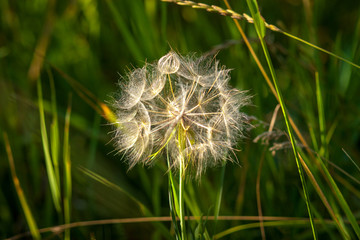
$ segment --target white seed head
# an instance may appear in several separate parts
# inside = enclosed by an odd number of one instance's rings
[[[129,74],[127,83],[121,85],[121,92],[114,104],[117,111],[118,123],[115,132],[115,138],[118,151],[125,152],[130,168],[139,163],[148,165],[153,163],[154,157],[167,150],[170,156],[171,167],[178,170],[181,161],[185,161],[185,167],[199,177],[208,167],[220,164],[225,160],[231,160],[228,154],[242,135],[245,125],[245,115],[239,111],[244,106],[249,104],[249,98],[244,92],[230,87],[228,83],[230,79],[229,70],[219,66],[218,61],[205,58],[196,58],[192,56],[183,57],[172,51],[156,62],[135,70]]]

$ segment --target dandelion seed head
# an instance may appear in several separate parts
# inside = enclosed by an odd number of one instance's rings
[[[181,161],[198,177],[209,167],[219,165],[225,160],[231,160],[228,153],[242,136],[245,125],[245,115],[241,112],[241,108],[249,104],[249,98],[246,92],[231,88],[228,83],[230,79],[229,70],[219,64],[218,60],[192,56],[183,57],[171,51],[156,62],[137,69],[127,75],[127,81],[120,84],[121,92],[114,102],[118,119],[118,123],[115,132],[115,141],[117,149],[127,155],[127,160],[131,168],[138,163],[146,165],[154,164],[154,157],[167,150],[170,156],[170,161],[172,169],[179,169]]]

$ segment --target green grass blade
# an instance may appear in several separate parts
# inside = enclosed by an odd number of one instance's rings
[[[80,170],[89,177],[95,180],[112,189],[119,191],[123,193],[136,203],[144,214],[144,215],[149,217],[153,217],[153,215],[149,209],[140,201],[135,197],[128,192],[126,190],[110,181],[96,173],[90,170],[83,167],[79,167]],[[153,223],[162,234],[162,235],[168,239],[173,239],[169,232],[165,227],[164,225],[158,222],[153,222]]]
[[[327,168],[323,162],[319,157],[318,160],[326,176],[330,186],[331,186],[335,193],[335,197],[336,197],[341,207],[345,213],[358,238],[360,239],[360,228],[358,223],[357,222],[356,218],[353,213],[337,185]]]
[[[168,172],[170,184],[169,187],[169,192],[171,189],[172,193],[171,194],[173,199],[174,207],[175,212],[176,210],[176,215],[179,216],[179,204],[176,185],[173,176],[172,172],[169,158],[168,147],[166,147],[167,151],[167,156]]]
[[[45,120],[43,102],[42,93],[41,82],[40,78],[37,82],[38,97],[38,101],[40,118],[40,124],[43,147],[45,158],[46,167],[48,178],[49,183],[53,199],[54,205],[57,211],[59,212],[61,211],[60,200],[61,202],[60,196],[61,198],[60,191],[60,187],[57,181],[54,169],[53,163],[51,159],[49,146],[46,127]]]
[[[360,69],[360,66],[340,56],[322,48],[317,46],[317,45],[311,43],[307,41],[293,35],[284,31],[280,30],[279,32],[293,39],[303,43],[307,45],[320,51],[329,55],[345,62],[359,69]]]
[[[356,164],[356,163],[346,151],[342,148],[342,150],[354,165],[357,169],[360,173],[360,168],[358,164]]]
[[[324,111],[323,100],[321,92],[320,84],[319,80],[319,76],[318,72],[315,73],[316,83],[316,92],[317,102],[319,121],[320,132],[321,146],[319,152],[320,157],[325,157],[327,160],[327,147],[326,136],[325,119],[325,115]]]
[[[185,212],[184,205],[184,196],[183,198],[184,192],[185,173],[184,161],[183,156],[181,156],[179,170],[180,168],[179,175],[179,194],[178,192],[179,200],[179,213],[181,233],[182,240],[188,239],[186,237]],[[181,155],[181,150],[180,153]]]
[[[173,180],[172,174],[172,170],[170,168],[168,174],[169,175],[168,182],[168,189],[169,201],[170,213],[172,221],[177,239],[179,239],[181,238],[181,234],[179,228],[176,218],[177,215],[178,217],[178,201],[177,199],[175,186]],[[168,159],[168,163],[169,165],[169,161]]]
[[[123,193],[136,203],[138,205],[145,215],[150,216],[151,214],[148,208],[140,201],[124,189],[122,187],[115,184],[107,179],[96,173],[90,170],[83,167],[79,167],[79,168],[84,174],[93,179],[110,188],[121,192]]]
[[[263,21],[259,11],[258,8],[257,0],[247,0],[247,3],[254,20],[255,28],[257,33],[259,37],[264,38],[265,36],[266,30],[264,21]]]
[[[121,15],[114,4],[112,0],[106,0],[106,2],[110,10],[116,24],[116,25],[123,36],[126,44],[129,48],[130,51],[136,59],[144,59],[143,55],[139,49],[139,48],[136,43],[134,36],[132,36],[129,30],[125,24],[125,22],[122,18]]]
[[[313,146],[314,151],[317,152],[318,150],[318,145],[315,132],[313,128],[310,126],[309,127],[309,132]]]
[[[298,158],[298,152],[297,152],[295,139],[293,135],[293,131],[289,122],[289,118],[285,104],[283,100],[281,92],[278,86],[277,79],[267,47],[263,40],[263,36],[259,35],[259,39],[269,67],[271,74],[274,86],[276,91],[286,124],[287,130],[289,136],[297,166],[302,186],[305,200],[308,212],[314,239],[317,239],[317,235],[313,218],[311,211],[309,196],[305,179],[302,167]],[[256,15],[260,15],[258,8],[254,9],[253,1],[252,3],[251,0],[246,0],[249,7],[254,20],[255,21],[257,20]],[[256,28],[262,24],[259,23],[254,25]],[[257,32],[259,33],[262,31],[258,28]],[[260,21],[263,21],[260,17]]]
[[[33,239],[41,239],[41,236],[35,220],[33,216],[30,208],[28,204],[23,190],[22,189],[21,185],[16,173],[14,161],[8,137],[6,133],[3,133],[5,144],[5,146],[9,162],[12,177],[15,188],[22,208]]]
[[[64,167],[64,220],[65,224],[69,224],[71,220],[71,210],[72,188],[71,166],[70,154],[69,133],[70,120],[71,110],[71,96],[70,94],[69,101],[69,106],[68,106],[65,118],[64,139],[63,151],[63,155],[64,161],[63,159]],[[66,229],[65,232],[65,240],[69,240],[70,238],[70,229]]]
[[[310,170],[309,165],[310,167],[310,162],[308,158],[303,153],[300,148],[298,150],[299,154],[299,158],[306,173],[314,188],[315,189],[331,217],[333,219],[337,226],[344,239],[350,239],[350,236],[348,231],[341,216],[339,216],[336,212],[337,207],[333,204],[331,205],[328,200],[328,198],[332,196],[331,195],[327,196],[325,195],[320,186],[313,173],[314,171],[315,170]],[[330,202],[333,203],[333,201]]]
[[[219,186],[217,191],[215,204],[214,213],[214,225],[216,226],[216,225],[220,210],[222,197],[223,189],[225,174],[226,166],[226,162],[224,161],[219,178]],[[214,227],[214,231],[216,228],[216,227]]]
[[[51,155],[54,168],[55,176],[58,184],[60,184],[60,179],[59,162],[58,157],[59,159],[59,150],[60,146],[59,141],[60,141],[59,134],[58,117],[56,105],[56,95],[54,81],[52,73],[49,67],[48,69],[48,74],[50,82],[51,100],[51,110],[53,118],[52,121],[50,129],[51,149]]]

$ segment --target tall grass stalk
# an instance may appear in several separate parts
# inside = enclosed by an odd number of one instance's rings
[[[320,157],[318,157],[318,161],[320,164],[322,170],[325,174],[327,178],[328,179],[326,179],[334,194],[338,202],[345,213],[352,226],[355,233],[360,240],[360,228],[355,216],[353,212],[350,208],[348,204],[340,190],[330,173],[326,166]]]
[[[179,123],[177,127],[178,129],[178,138],[180,158],[179,163],[179,194],[178,192],[179,200],[179,212],[180,224],[181,238],[182,240],[186,240],[187,239],[186,230],[185,220],[184,199],[184,185],[186,176],[186,172],[185,159],[183,154],[185,147],[185,134],[183,131],[182,127]]]
[[[276,74],[266,45],[263,39],[265,35],[265,25],[261,17],[256,0],[247,0],[247,4],[254,20],[254,24],[267,62],[273,81],[279,101],[282,110],[290,140],[294,154],[303,189],[304,196],[308,211],[309,217],[314,239],[317,239],[317,234],[316,232],[312,214],[310,201],[306,183],[304,176],[302,167],[298,158],[298,154],[295,139],[293,135],[293,131],[290,125],[289,120],[288,113],[284,102],[282,96],[282,94],[278,86]]]
[[[179,169],[179,195],[179,213],[181,232],[181,239],[183,240],[187,239],[186,236],[185,218],[184,213],[184,200],[183,196],[184,188],[185,172],[184,161],[183,157],[181,157]]]
[[[10,167],[12,177],[15,188],[17,194],[22,208],[28,225],[33,239],[37,239],[35,240],[41,239],[41,236],[38,229],[37,224],[34,218],[30,208],[28,204],[23,190],[20,184],[20,182],[17,176],[15,167],[14,160],[10,144],[7,133],[5,132],[4,131],[3,135],[5,143],[5,146]]]
[[[320,83],[319,76],[318,72],[315,73],[316,87],[316,92],[318,111],[319,120],[320,134],[321,146],[319,152],[319,156],[323,158],[328,159],[327,149],[326,134],[326,130],[325,125],[326,125],[324,109],[323,102],[323,96],[322,98]]]
[[[40,125],[42,141],[45,158],[46,167],[48,178],[49,183],[53,201],[55,208],[59,214],[61,211],[60,201],[61,202],[60,186],[55,173],[54,167],[54,163],[50,154],[50,149],[48,141],[45,119],[43,101],[42,92],[41,81],[39,78],[37,82],[38,98],[38,102],[40,118]],[[55,139],[56,142],[59,139]]]
[[[57,181],[58,185],[60,185],[60,177],[59,162],[58,157],[59,159],[59,147],[60,149],[59,142],[59,132],[58,117],[56,105],[56,94],[53,75],[50,69],[48,68],[47,70],[50,82],[51,99],[51,103],[52,121],[50,128],[50,136],[51,154],[54,167],[55,176]]]
[[[65,118],[64,139],[63,151],[64,175],[64,200],[63,198],[64,206],[64,220],[65,224],[70,224],[71,218],[71,210],[72,188],[71,165],[70,155],[69,132],[70,125],[71,105],[71,96],[70,94],[69,101],[69,106],[68,106]],[[66,229],[65,232],[65,240],[69,240],[70,238],[70,229]]]

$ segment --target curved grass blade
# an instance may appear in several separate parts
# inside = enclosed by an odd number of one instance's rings
[[[303,159],[302,154],[300,154],[301,150],[300,148],[299,151],[299,155],[298,155],[302,165],[308,177],[312,183],[314,188],[317,192],[324,205],[327,209],[331,217],[334,221],[336,223],[337,227],[342,235],[343,235],[344,239],[350,239],[350,236],[346,228],[342,219],[337,217],[339,216],[335,213],[318,183],[308,166],[304,159],[306,159],[305,154]],[[309,163],[309,160],[306,161]]]
[[[355,216],[354,215],[345,199],[337,185],[327,168],[323,162],[319,157],[318,159],[319,163],[327,178],[328,183],[332,188],[339,203],[346,215],[356,234],[359,239],[360,239],[360,228]]]
[[[54,204],[55,207],[58,212],[61,212],[61,207],[60,205],[61,199],[59,182],[57,181],[53,163],[50,153],[50,151],[47,134],[46,126],[45,121],[44,110],[42,94],[41,80],[39,78],[37,82],[38,100],[40,119],[40,124],[42,140],[45,158],[46,168],[50,187]]]
[[[169,167],[168,174],[169,175],[168,180],[168,189],[169,201],[170,213],[175,232],[176,239],[181,239],[181,235],[177,221],[176,216],[180,215],[179,214],[179,209],[175,185],[173,179],[172,171],[170,167],[170,165],[168,151],[167,152],[167,162]]]
[[[311,206],[309,198],[309,195],[302,167],[298,158],[298,152],[297,152],[295,139],[293,135],[293,131],[289,122],[288,112],[282,97],[282,94],[278,86],[276,73],[275,72],[266,44],[264,43],[263,36],[260,35],[262,29],[257,29],[258,36],[264,53],[266,59],[269,67],[273,82],[279,101],[282,110],[286,125],[293,151],[300,178],[303,190],[305,200],[307,207],[308,212],[314,239],[317,239],[317,235],[313,218],[311,210]],[[260,13],[258,7],[255,0],[246,0],[254,20],[255,21],[264,21],[259,17]],[[261,25],[261,23],[256,23],[254,28],[259,28]],[[223,0],[226,2],[228,0]]]
[[[278,32],[293,39],[303,43],[322,52],[327,54],[338,59],[351,65],[359,69],[360,69],[360,66],[357,64],[353,63],[353,62],[346,59],[325,49],[317,46],[317,45],[311,43],[307,41],[295,36],[291,34],[279,29],[279,31]]]
[[[65,120],[64,137],[63,154],[64,162],[63,160],[64,166],[64,218],[65,224],[70,224],[71,216],[71,209],[72,187],[71,166],[70,154],[69,135],[70,120],[71,110],[71,94],[69,97],[69,105],[66,112]],[[69,240],[70,238],[70,229],[65,229],[65,240]]]
[[[356,163],[344,149],[343,147],[342,150],[354,165],[360,173],[360,168],[358,164],[356,164]]]
[[[56,105],[56,95],[54,81],[52,73],[50,69],[48,67],[48,75],[50,83],[51,99],[51,110],[53,119],[50,128],[50,135],[51,153],[52,159],[54,166],[55,175],[58,183],[60,183],[60,179],[59,162],[58,157],[59,159],[59,132],[58,117]]]
[[[219,239],[239,231],[256,228],[260,227],[260,222],[255,222],[257,223],[253,223],[245,224],[233,227],[226,230],[215,235],[213,239]],[[292,227],[298,225],[298,226],[307,225],[310,221],[305,219],[299,219],[301,220],[296,220],[276,221],[271,221],[265,222],[263,223],[265,227],[273,227],[288,226]],[[334,223],[330,221],[324,221],[329,225],[334,225]],[[321,220],[317,220],[315,224],[321,224]]]
[[[26,219],[28,225],[33,239],[41,239],[41,236],[35,220],[33,216],[30,208],[27,202],[25,195],[23,191],[16,173],[14,161],[12,153],[11,148],[7,134],[4,131],[3,135],[5,143],[5,146],[9,162],[12,177],[15,188]]]
[[[321,146],[319,152],[320,157],[328,158],[327,153],[326,130],[325,127],[326,124],[325,119],[324,107],[323,104],[323,100],[321,92],[320,84],[319,80],[319,76],[318,72],[315,73],[316,83],[316,92],[318,111],[319,120],[320,132]]]
[[[113,183],[105,178],[94,172],[90,170],[80,166],[79,169],[85,174],[89,177],[99,182],[112,189],[122,192],[137,204],[145,216],[154,217],[150,210],[140,201],[128,192],[121,187]],[[169,232],[165,227],[164,225],[158,222],[152,222],[163,235],[165,237],[168,239],[172,239],[173,238]]]

